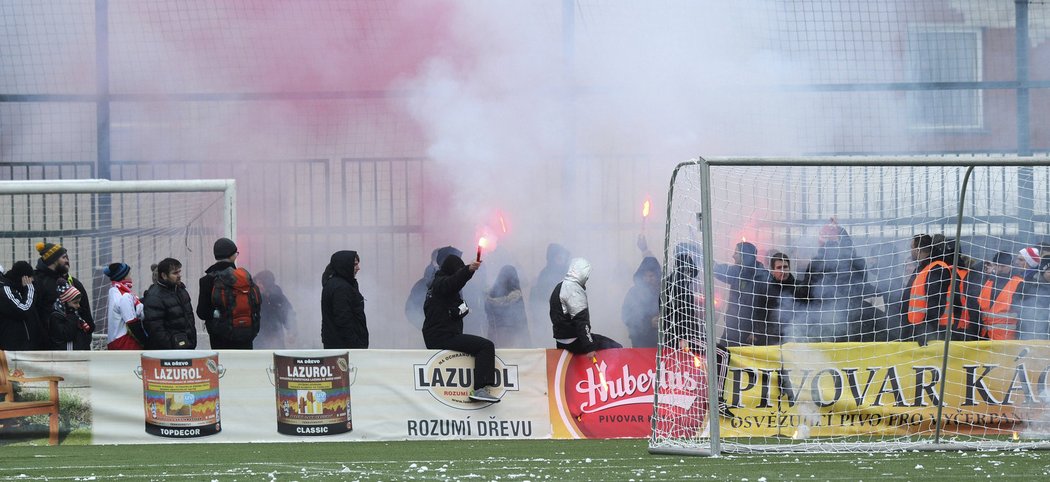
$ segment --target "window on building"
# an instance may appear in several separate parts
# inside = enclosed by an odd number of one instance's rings
[[[909,82],[976,82],[981,80],[981,59],[982,53],[981,32],[977,29],[927,29],[912,29],[909,35],[907,73]],[[911,127],[923,129],[983,129],[982,100],[982,91],[978,89],[963,90],[916,90],[908,92],[909,119]]]

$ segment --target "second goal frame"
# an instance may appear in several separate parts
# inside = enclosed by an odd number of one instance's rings
[[[727,240],[747,239],[735,231],[731,237],[725,234],[727,225],[742,221],[749,223],[763,216],[736,216],[729,222],[718,213],[741,214],[731,210],[747,205],[749,194],[754,199],[769,191],[761,189],[772,185],[760,179],[751,185],[733,177],[767,176],[772,172],[804,171],[822,176],[825,183],[857,183],[843,189],[864,190],[887,189],[895,183],[914,186],[914,178],[937,176],[936,170],[951,170],[930,184],[944,186],[944,192],[954,192],[937,201],[937,193],[919,189],[896,189],[892,195],[884,195],[897,210],[893,215],[883,215],[881,224],[875,216],[854,216],[856,209],[846,198],[826,194],[815,202],[803,188],[795,193],[786,188],[769,195],[789,206],[775,213],[783,214],[801,206],[811,208],[813,216],[808,219],[763,219],[757,223],[766,226],[749,230],[774,251],[785,248],[796,249],[796,255],[802,252],[803,239],[809,235],[796,233],[815,229],[822,223],[838,227],[837,223],[869,233],[877,226],[885,236],[886,226],[895,226],[894,231],[920,233],[938,226],[953,247],[950,265],[959,267],[961,254],[963,241],[981,238],[986,245],[989,239],[1002,246],[1020,242],[1033,243],[1038,226],[1046,235],[1046,213],[1036,214],[1034,205],[1046,203],[1046,189],[1034,189],[1050,178],[1050,160],[1045,157],[996,157],[988,156],[900,157],[877,157],[718,158],[698,159],[680,164],[674,171],[669,192],[664,257],[665,286],[670,279],[678,256],[684,251],[694,251],[700,258],[697,281],[703,332],[694,334],[701,345],[707,340],[725,341],[725,295],[717,287],[715,259],[726,254]],[[905,443],[901,437],[878,437],[877,431],[863,435],[867,438],[829,436],[825,438],[815,435],[813,439],[828,441],[819,450],[886,450],[878,440],[893,439],[888,448],[930,448],[934,447],[989,448],[996,446],[997,439],[988,435],[989,430],[973,436],[974,430],[968,426],[969,440],[962,443],[958,437],[944,440],[942,410],[945,400],[944,389],[947,382],[949,347],[953,340],[951,335],[943,337],[943,354],[937,372],[942,375],[937,384],[937,416],[929,416],[928,425],[920,434],[909,434],[910,439],[920,443]],[[654,434],[649,446],[652,452],[716,455],[725,449],[720,417],[703,417],[705,432],[684,440],[661,436],[659,425],[669,421],[661,418],[660,386],[658,387],[654,407]],[[964,197],[974,168],[997,168],[1010,171],[996,178],[1005,199],[1013,196],[1014,201],[992,202],[980,206]],[[666,287],[661,296],[661,354],[677,348],[676,342],[665,327],[674,315],[674,307]],[[734,429],[729,449],[733,451],[763,450],[762,443],[750,442]],[[710,411],[715,401],[723,399],[721,383],[709,383],[706,387],[704,411]],[[707,380],[715,380],[718,372],[716,357],[705,357]],[[765,348],[782,351],[793,343],[813,341],[812,338],[789,338],[785,335],[783,346]],[[787,443],[766,444],[765,449],[788,450]],[[963,289],[961,283],[949,283],[948,299],[953,299],[955,288]],[[844,350],[846,345],[821,344],[823,350]],[[683,194],[675,190],[691,189],[689,202],[683,202]],[[982,196],[987,197],[985,191],[995,191],[984,178]],[[770,236],[771,231],[792,231],[796,234]],[[1043,446],[1042,442],[1027,439],[1024,446]],[[793,437],[794,451],[807,444]],[[889,280],[900,285],[906,278],[898,275]],[[687,231],[680,226],[694,222],[696,226]],[[915,212],[900,213],[901,205]],[[784,374],[783,360],[780,374],[764,375],[778,377]],[[822,215],[831,210],[830,222]],[[658,363],[658,370],[664,370],[664,363]],[[725,195],[740,187],[737,194]],[[864,196],[869,202],[877,196]],[[962,232],[964,224],[968,225],[967,233]],[[873,243],[862,247],[874,249]],[[1018,438],[1018,431],[1013,431],[1013,438]],[[841,173],[854,170],[845,177]],[[950,319],[953,310],[946,310]],[[967,207],[979,212],[967,212]],[[1046,344],[1039,340],[1032,344]],[[689,180],[683,181],[683,172]],[[1034,423],[1042,420],[1027,420]]]

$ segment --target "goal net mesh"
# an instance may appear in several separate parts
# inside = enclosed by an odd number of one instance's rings
[[[5,181],[0,196],[0,250],[0,264],[9,267],[16,261],[25,260],[36,266],[41,257],[34,247],[39,242],[57,243],[66,248],[70,261],[70,273],[85,285],[96,325],[96,340],[103,341],[107,332],[106,312],[109,281],[102,271],[109,263],[122,262],[129,264],[136,293],[140,295],[152,282],[151,265],[169,256],[182,262],[184,273],[201,273],[213,262],[212,243],[227,232],[223,191],[157,192],[126,192],[96,193],[68,192],[68,184],[61,181]],[[155,188],[161,191],[177,186],[180,181],[161,181],[168,186]],[[196,295],[195,280],[183,279],[192,294]],[[54,193],[39,193],[39,186],[53,186]],[[18,192],[19,185],[24,186],[32,193]]]
[[[817,165],[819,160],[778,165],[775,160],[700,161],[679,165],[672,182],[668,209],[658,386],[650,448],[657,452],[877,450],[950,446],[977,447],[1040,445],[1050,437],[1047,380],[1050,358],[1050,257],[1047,248],[1050,166],[976,165],[963,193],[967,157],[950,166],[945,159],[901,159],[875,166],[882,160],[859,158]],[[704,193],[703,166],[709,166],[709,192]],[[960,235],[956,234],[960,201],[964,204]],[[708,212],[703,209],[704,194],[710,195]]]

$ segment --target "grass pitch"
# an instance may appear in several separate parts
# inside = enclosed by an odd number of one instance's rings
[[[0,447],[0,481],[59,480],[255,481],[340,480],[386,481],[486,480],[535,481],[559,480],[600,481],[696,480],[766,482],[785,480],[877,481],[1050,480],[1050,452],[1017,450],[1000,452],[903,452],[878,454],[728,455],[716,458],[649,455],[646,440],[525,440],[501,441],[382,442],[255,444],[198,444],[34,447],[9,445]]]

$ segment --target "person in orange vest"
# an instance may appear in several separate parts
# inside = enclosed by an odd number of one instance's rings
[[[999,252],[986,265],[986,280],[982,286],[978,301],[980,308],[981,318],[980,322],[981,326],[980,335],[981,339],[994,340],[1013,340],[1018,338],[1018,302],[1023,289],[1023,278],[1015,272],[1012,266],[1013,257],[1009,253]]]
[[[953,276],[958,280],[954,294],[955,299],[952,330],[954,339],[963,339],[969,326],[969,313],[966,309],[965,284],[966,270],[953,270],[949,263],[954,252],[954,242],[939,236],[939,240],[935,242],[932,236],[924,234],[913,236],[912,245],[912,258],[916,263],[915,273],[909,284],[910,288],[907,303],[905,341],[917,341],[922,346],[932,340],[944,339],[949,323],[949,312],[944,309],[948,306],[948,295]]]
[[[928,328],[926,321],[937,319],[943,306],[943,299],[948,287],[948,272],[946,264],[935,260],[939,259],[941,253],[934,253],[933,238],[927,234],[919,234],[912,237],[911,250],[911,258],[915,263],[915,270],[908,284],[910,290],[907,299],[907,307],[904,314],[906,322],[902,338],[906,341],[919,341],[924,344]]]
[[[970,341],[979,339],[979,327],[980,312],[978,297],[980,289],[980,280],[979,271],[975,272],[974,267],[975,261],[960,252],[955,261],[956,241],[952,239],[948,239],[943,242],[943,261],[951,266],[954,262],[954,276],[957,283],[953,292],[955,299],[955,306],[951,331],[951,339],[958,341]],[[939,318],[939,330],[946,330],[948,325],[948,318],[946,313]]]

